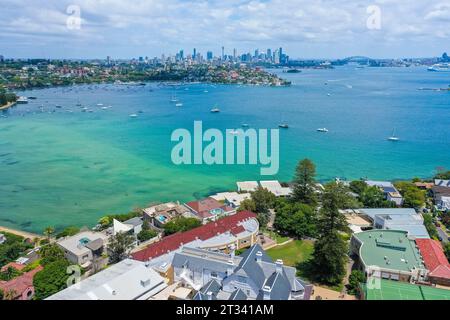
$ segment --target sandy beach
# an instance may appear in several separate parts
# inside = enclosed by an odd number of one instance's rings
[[[40,238],[40,239],[44,238],[43,235],[40,235],[31,233],[24,231],[17,230],[1,226],[0,227],[0,232],[6,232],[21,236],[27,238],[33,239],[36,238]]]

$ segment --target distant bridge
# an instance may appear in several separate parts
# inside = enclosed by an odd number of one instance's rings
[[[351,62],[363,63],[366,62],[374,61],[374,59],[368,57],[362,56],[351,56],[353,57],[348,57],[342,60],[348,63]]]

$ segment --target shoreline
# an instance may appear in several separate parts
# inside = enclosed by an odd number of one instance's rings
[[[44,237],[45,236],[41,235],[25,231],[15,229],[2,226],[0,226],[0,233],[5,232],[13,234],[24,237],[25,238],[35,239],[36,238],[43,239]]]
[[[10,102],[3,106],[0,106],[0,111],[6,110],[10,108],[15,106],[18,103],[16,102]]]

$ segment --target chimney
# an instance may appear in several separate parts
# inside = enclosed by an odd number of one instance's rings
[[[262,290],[263,290],[263,300],[271,300],[270,297],[271,289],[272,288],[268,286],[264,286]]]
[[[275,263],[276,265],[276,272],[278,273],[282,273],[283,267],[283,260],[279,259],[277,259]]]
[[[260,251],[259,250],[256,254],[256,260],[257,262],[261,262],[262,260],[262,252]]]
[[[213,292],[209,291],[207,293],[207,300],[212,300],[212,293]]]
[[[234,272],[234,262],[233,260],[229,260],[227,264],[227,276],[231,276]]]

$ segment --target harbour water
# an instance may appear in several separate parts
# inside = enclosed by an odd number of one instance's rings
[[[309,157],[317,164],[318,178],[324,180],[340,177],[350,179],[365,177],[373,179],[397,179],[432,176],[438,166],[450,168],[450,91],[418,90],[425,88],[447,88],[450,83],[450,74],[429,72],[424,68],[358,68],[347,66],[331,70],[305,70],[299,74],[280,74],[294,83],[289,87],[236,86],[201,84],[161,86],[155,83],[144,86],[108,85],[91,85],[33,90],[18,93],[23,96],[34,96],[38,98],[4,112],[0,118],[0,224],[38,233],[50,225],[60,228],[70,225],[94,225],[98,218],[106,214],[126,212],[154,201],[176,200],[185,201],[215,192],[235,189],[235,180],[290,180],[298,159]],[[280,170],[278,175],[262,177],[258,166],[240,165],[209,166],[205,165],[176,166],[171,161],[171,149],[175,144],[169,140],[173,130],[179,128],[192,129],[194,120],[202,120],[204,128],[235,129],[245,123],[254,128],[277,128],[279,123],[288,122],[289,129],[280,130]],[[387,141],[394,128],[400,142]],[[177,108],[171,99],[174,95],[183,105]],[[215,106],[221,109],[220,113],[209,112]],[[328,128],[328,133],[317,132],[317,128]]]

